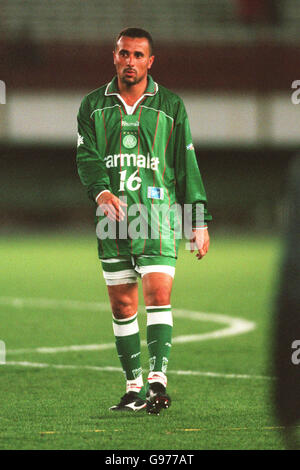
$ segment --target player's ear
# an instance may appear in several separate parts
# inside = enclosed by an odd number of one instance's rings
[[[152,57],[151,55],[149,59],[148,70],[150,70],[154,61],[155,57],[153,54]]]
[[[112,51],[113,55],[113,60],[115,66],[116,63],[116,51],[114,50]]]

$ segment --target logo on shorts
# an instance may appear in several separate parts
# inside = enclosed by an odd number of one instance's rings
[[[137,139],[135,135],[131,134],[126,134],[123,138],[123,144],[127,149],[131,149],[135,147],[136,147],[137,143]]]

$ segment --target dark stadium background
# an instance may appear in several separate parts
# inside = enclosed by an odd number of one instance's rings
[[[149,29],[154,36],[156,60],[151,73],[155,80],[184,96],[188,93],[191,101],[201,94],[215,106],[208,117],[205,106],[199,106],[197,113],[198,125],[192,118],[192,125],[200,130],[200,136],[194,137],[199,163],[207,190],[210,209],[214,216],[213,229],[222,228],[254,230],[279,230],[284,222],[284,192],[286,172],[289,161],[299,146],[299,115],[291,101],[291,83],[298,78],[299,45],[295,28],[300,15],[300,2],[296,0],[281,2],[230,0],[214,1],[162,2],[162,14],[148,9],[144,1],[114,2],[113,10],[103,5],[107,2],[69,0],[62,2],[1,0],[0,43],[1,64],[0,77],[6,84],[6,105],[0,105],[1,130],[0,135],[1,169],[0,178],[1,231],[50,227],[87,227],[93,207],[87,199],[77,176],[75,164],[76,140],[76,102],[73,97],[74,122],[65,123],[66,137],[53,137],[53,122],[49,121],[51,140],[47,141],[47,131],[39,137],[39,128],[36,121],[31,122],[31,95],[42,103],[46,92],[51,93],[52,118],[62,113],[63,105],[58,106],[62,96],[77,95],[78,106],[83,95],[110,80],[114,73],[111,53],[114,38],[120,29],[129,25],[138,25]],[[227,100],[227,113],[236,114],[233,132],[238,137],[233,140],[217,128],[215,134],[211,129],[209,140],[201,139],[201,128],[204,122],[213,129],[219,110],[216,98]],[[245,100],[245,106],[254,106],[254,134],[245,140],[239,128],[239,111],[243,112],[244,127],[247,126],[247,112],[240,108],[235,111],[235,96]],[[284,125],[287,113],[291,113],[292,132],[276,134],[280,123],[271,123],[274,100],[277,104],[276,120],[280,119],[280,106],[284,107],[282,117]],[[19,118],[14,104],[15,96],[26,95],[26,113]],[[29,127],[32,138],[19,130],[23,126]],[[249,115],[249,126],[253,126],[253,117]]]

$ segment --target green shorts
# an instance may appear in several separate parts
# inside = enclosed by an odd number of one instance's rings
[[[107,285],[117,285],[137,282],[137,277],[142,277],[146,274],[154,272],[166,273],[167,274],[174,278],[175,272],[176,258],[170,257],[153,255],[144,255],[132,256],[122,256],[114,258],[101,259],[103,275]]]

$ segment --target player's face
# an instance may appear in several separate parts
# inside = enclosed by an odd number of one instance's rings
[[[116,49],[113,54],[114,56],[114,65],[115,65],[118,77],[124,84],[131,86],[139,83],[147,77],[147,72],[151,67],[154,60],[154,56],[150,54],[150,50],[148,40],[145,38],[133,38],[122,36],[117,43]]]

